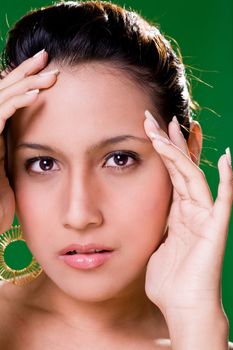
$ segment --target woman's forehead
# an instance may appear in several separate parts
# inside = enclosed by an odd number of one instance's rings
[[[12,127],[15,133],[22,133],[38,130],[40,129],[44,131],[46,127],[50,132],[59,126],[64,132],[70,128],[88,129],[119,128],[123,125],[128,126],[132,126],[137,124],[137,120],[141,123],[144,119],[144,109],[151,109],[151,102],[149,97],[135,84],[129,81],[121,72],[113,74],[108,70],[103,73],[103,66],[93,65],[86,66],[71,70],[61,69],[57,81],[51,88],[40,91],[37,101],[30,106],[17,111],[12,119]]]

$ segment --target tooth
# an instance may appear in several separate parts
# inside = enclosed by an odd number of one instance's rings
[[[91,249],[85,252],[77,250],[73,250],[66,253],[67,254],[72,255],[77,254],[81,254],[85,253],[83,254],[87,253],[85,254],[91,253],[89,254],[94,253],[99,253],[103,251],[102,249]]]

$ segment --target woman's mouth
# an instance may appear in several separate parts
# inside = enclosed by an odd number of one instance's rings
[[[107,252],[107,250],[100,250],[96,249],[92,249],[90,250],[85,252],[86,255],[87,254],[100,253]],[[68,255],[81,254],[85,253],[83,251],[75,250],[71,250],[73,251],[69,251],[65,254]]]
[[[107,262],[112,256],[114,251],[110,248],[95,246],[95,248],[93,244],[84,246],[75,244],[70,246],[66,248],[60,252],[59,259],[64,261],[68,265],[74,268],[83,270],[92,269],[100,266]]]

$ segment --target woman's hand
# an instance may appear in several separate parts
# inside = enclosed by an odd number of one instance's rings
[[[43,69],[46,65],[48,57],[47,53],[43,50],[36,55],[26,60],[22,63],[10,73],[4,72],[1,73],[0,87],[0,234],[9,229],[13,221],[15,209],[15,199],[14,194],[5,173],[5,151],[6,153],[4,138],[2,134],[7,119],[11,117],[16,111],[17,109],[31,105],[37,98],[39,89],[49,88],[51,86],[55,83],[58,71],[54,71],[50,74],[35,74]]]
[[[173,186],[173,200],[168,221],[168,235],[166,239],[151,257],[148,264],[146,279],[146,292],[148,296],[161,310],[167,321],[174,349],[217,349],[226,349],[227,329],[227,323],[221,302],[221,274],[231,209],[233,192],[232,185],[232,172],[229,153],[221,156],[218,163],[220,179],[217,198],[213,201],[210,190],[203,173],[197,165],[191,160],[186,142],[175,119],[169,124],[168,135],[160,128],[147,119],[144,123],[146,133],[151,139],[154,147],[162,159],[169,173]],[[221,328],[224,335],[212,343],[213,347],[205,343],[206,339],[215,339]],[[204,336],[197,340],[199,332]],[[189,340],[185,341],[186,335]],[[207,333],[212,331],[212,335]]]

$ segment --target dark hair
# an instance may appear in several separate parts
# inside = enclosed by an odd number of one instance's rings
[[[48,63],[52,61],[62,65],[74,65],[94,61],[109,62],[121,69],[142,87],[151,97],[155,109],[167,124],[175,114],[182,127],[182,131],[186,139],[189,135],[190,117],[195,105],[192,101],[189,84],[185,74],[184,66],[180,54],[173,49],[170,42],[162,35],[157,27],[151,24],[134,11],[128,11],[115,4],[103,1],[94,1],[76,2],[70,1],[56,3],[50,6],[31,11],[19,20],[9,32],[5,48],[2,54],[2,61],[3,69],[12,70],[25,60],[44,48],[48,54]]]

